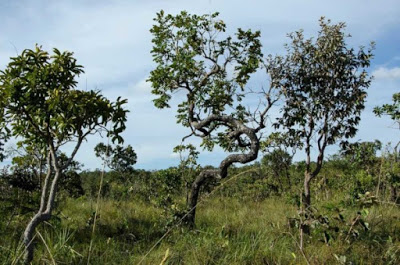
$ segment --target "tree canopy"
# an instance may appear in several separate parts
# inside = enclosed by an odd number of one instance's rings
[[[322,166],[325,151],[326,147],[343,139],[347,139],[355,136],[367,94],[366,89],[370,86],[371,80],[366,70],[370,65],[374,43],[366,50],[363,46],[357,51],[346,43],[346,38],[351,36],[345,34],[345,23],[331,24],[331,21],[320,18],[320,30],[316,38],[305,38],[302,30],[289,34],[291,42],[285,46],[287,54],[283,56],[269,56],[267,67],[271,78],[271,86],[282,89],[284,100],[282,111],[282,115],[278,120],[275,126],[286,132],[289,137],[298,140],[305,149],[306,157],[306,173],[308,182],[318,174]],[[318,151],[315,168],[311,169],[311,149],[314,145]]]
[[[161,10],[155,19],[155,24],[151,29],[153,46],[152,54],[157,67],[150,73],[149,79],[153,88],[152,93],[158,97],[154,101],[155,106],[159,108],[168,108],[173,95],[180,93],[183,97],[174,97],[182,99],[178,105],[177,122],[190,129],[191,133],[182,139],[195,135],[202,138],[202,146],[210,151],[217,145],[227,152],[241,152],[226,157],[215,170],[205,170],[193,181],[189,205],[189,209],[195,207],[199,190],[204,181],[209,178],[225,178],[231,165],[238,162],[243,164],[256,160],[260,146],[258,132],[265,127],[266,116],[268,111],[276,100],[271,90],[265,91],[261,89],[256,91],[264,98],[263,105],[255,111],[248,110],[240,103],[246,94],[250,92],[246,86],[252,74],[256,72],[263,64],[259,31],[243,30],[239,28],[233,37],[225,34],[226,26],[224,22],[218,19],[218,13],[200,16],[188,14],[184,11],[174,16],[170,14],[166,15]],[[193,226],[195,210],[191,209],[192,216],[190,221]]]
[[[77,85],[76,77],[83,72],[82,66],[78,65],[70,52],[62,52],[54,48],[54,54],[50,56],[47,52],[37,46],[34,50],[24,50],[20,56],[11,58],[9,65],[0,75],[1,95],[5,100],[5,118],[2,123],[11,123],[12,127],[11,132],[12,136],[22,138],[21,143],[28,143],[37,146],[42,145],[46,146],[54,139],[55,149],[76,137],[82,139],[88,135],[97,131],[109,121],[114,122],[114,129],[109,131],[114,140],[123,141],[119,134],[125,129],[126,112],[121,106],[127,102],[119,99],[114,103],[106,99],[97,91],[85,91],[72,89]]]
[[[203,137],[203,145],[211,150],[216,143],[228,151],[232,151],[238,148],[238,137],[233,119],[242,122],[247,122],[252,119],[251,115],[240,102],[244,95],[244,88],[251,75],[261,66],[262,55],[259,31],[255,31],[238,29],[235,38],[228,36],[224,38],[222,36],[226,29],[225,22],[217,19],[218,13],[199,16],[182,12],[176,16],[166,15],[161,11],[155,19],[156,23],[151,30],[153,36],[153,58],[158,66],[151,72],[149,80],[153,88],[152,93],[158,96],[154,101],[156,108],[168,108],[172,93],[182,90],[186,98],[178,105],[177,122],[191,129],[193,135]],[[216,132],[221,128],[225,129],[224,133]],[[222,118],[221,114],[229,114]]]
[[[400,93],[394,93],[392,97],[393,103],[387,104],[380,106],[374,108],[374,112],[379,118],[383,115],[387,115],[388,116],[394,121],[398,124],[400,130]]]
[[[137,155],[133,149],[130,145],[124,148],[123,146],[118,145],[114,147],[110,145],[106,145],[102,143],[98,143],[95,148],[95,155],[100,158],[105,162],[108,167],[114,170],[122,172],[128,172],[133,170],[133,166],[137,161]]]
[[[71,52],[54,49],[52,56],[39,46],[32,50],[28,49],[23,51],[19,56],[11,58],[11,62],[7,65],[6,69],[0,72],[1,123],[0,128],[7,128],[7,134],[18,139],[18,146],[24,145],[29,146],[45,154],[48,167],[42,190],[40,209],[25,229],[24,241],[27,250],[24,262],[29,263],[33,256],[32,236],[36,226],[41,222],[50,219],[58,186],[59,179],[62,175],[64,170],[69,167],[81,145],[88,135],[106,131],[113,141],[122,142],[121,132],[125,129],[126,111],[122,106],[128,101],[118,98],[116,102],[112,102],[101,95],[99,91],[85,91],[75,89],[77,82],[77,78],[83,71],[83,67],[79,65]],[[62,146],[70,142],[74,142],[73,150],[64,162],[60,157],[58,152]],[[114,124],[110,131],[106,127],[110,121]]]

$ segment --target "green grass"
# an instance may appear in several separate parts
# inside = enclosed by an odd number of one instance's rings
[[[308,264],[340,264],[340,260],[345,264],[397,264],[400,259],[400,211],[398,207],[387,205],[375,206],[369,209],[369,214],[365,219],[371,230],[365,231],[356,226],[359,233],[357,238],[350,237],[348,241],[344,240],[350,228],[349,224],[356,215],[357,208],[346,208],[343,212],[346,221],[327,245],[317,232],[305,237],[304,256],[298,248],[299,234],[297,229],[289,226],[288,218],[297,216],[297,207],[287,204],[283,198],[270,198],[259,202],[216,196],[203,201],[198,207],[196,229],[191,231],[181,227],[174,227],[161,243],[146,256],[150,249],[167,230],[165,213],[151,204],[138,201],[124,201],[102,200],[91,254],[91,264],[160,264],[166,255],[165,264]],[[38,238],[34,264],[61,264],[86,264],[90,241],[92,237],[93,214],[95,207],[95,202],[88,199],[68,199],[58,206],[61,211],[50,223],[40,226],[39,231],[47,246]],[[14,233],[10,246],[2,244],[2,255],[8,251],[8,257],[2,257],[2,264],[10,264],[18,255],[18,234]],[[316,203],[317,208],[329,215],[338,204],[335,200]],[[334,221],[333,214],[329,217]]]

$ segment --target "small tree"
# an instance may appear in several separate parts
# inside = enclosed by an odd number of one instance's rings
[[[83,72],[82,66],[78,65],[71,52],[64,52],[54,49],[51,56],[38,46],[33,50],[24,50],[21,55],[12,58],[6,69],[0,73],[0,98],[4,100],[0,113],[4,113],[4,118],[1,122],[2,127],[8,126],[11,135],[19,140],[18,145],[31,145],[45,153],[46,157],[47,172],[43,183],[39,209],[26,227],[23,238],[26,250],[25,255],[25,264],[31,263],[33,257],[34,249],[32,244],[35,229],[41,222],[49,220],[53,209],[59,182],[63,175],[65,169],[69,167],[81,145],[88,135],[102,131],[106,131],[106,125],[110,122],[114,123],[113,128],[107,132],[113,140],[122,141],[120,134],[125,128],[126,112],[122,107],[126,100],[109,101],[96,91],[85,91],[73,89],[77,86],[76,77]],[[66,160],[61,161],[59,151],[62,146],[67,143],[75,143],[73,150]]]
[[[198,157],[199,153],[196,149],[196,147],[191,144],[186,145],[182,144],[175,147],[173,151],[179,154],[180,158],[180,163],[179,167],[181,178],[184,183],[186,196],[186,205],[188,205],[191,185],[193,182],[200,168],[200,166],[197,162]]]
[[[362,46],[357,53],[353,48],[349,48],[346,43],[345,23],[332,24],[321,17],[320,22],[321,29],[316,39],[306,39],[301,30],[288,35],[291,40],[290,44],[286,46],[287,56],[269,56],[268,71],[271,76],[271,86],[282,88],[285,101],[282,110],[282,117],[278,119],[276,126],[286,131],[291,138],[299,139],[305,150],[306,158],[306,168],[304,174],[304,182],[303,203],[307,210],[311,204],[311,196],[310,183],[319,173],[323,163],[326,147],[335,143],[342,139],[352,138],[356,133],[356,127],[360,120],[360,113],[364,108],[364,104],[367,93],[365,89],[369,87],[371,80],[365,70],[369,65],[372,57],[373,43],[366,52]],[[313,167],[311,151],[313,147],[317,147],[317,158]]]
[[[400,93],[396,93],[392,95],[393,103],[389,104],[385,104],[374,108],[374,113],[379,117],[383,116],[384,115],[389,116],[395,123],[398,127],[400,130]],[[394,150],[398,157],[398,155],[400,151],[398,149],[400,145],[400,141],[395,145]]]
[[[350,162],[355,166],[362,169],[366,170],[370,175],[372,169],[377,163],[377,159],[376,152],[382,149],[382,144],[378,139],[373,142],[366,142],[344,143],[341,148],[341,154]]]
[[[94,150],[96,156],[102,159],[110,169],[120,172],[133,172],[133,166],[137,161],[137,155],[133,149],[130,145],[124,148],[123,146],[117,145],[114,147],[110,145],[106,145],[102,143],[96,145]]]
[[[30,215],[36,211],[38,206],[40,203],[40,192],[42,187],[44,174],[46,171],[48,166],[45,157],[41,154],[35,151],[34,147],[27,146],[9,151],[9,156],[12,156],[12,164],[8,168],[7,173],[3,177],[3,184],[6,185],[8,192],[2,194],[3,199],[7,204],[11,204],[12,213],[25,214]],[[73,160],[68,167],[64,170],[63,174],[60,178],[58,186],[70,196],[76,197],[84,194],[81,186],[80,176],[76,172],[81,169],[81,164]],[[62,163],[68,159],[64,154],[58,154],[60,162]]]
[[[265,154],[261,160],[261,165],[264,170],[272,173],[272,177],[276,179],[279,183],[279,186],[282,193],[284,191],[284,187],[282,178],[285,177],[286,181],[285,188],[289,187],[290,189],[291,183],[290,176],[290,172],[289,172],[292,161],[292,157],[289,153],[282,149],[278,148],[269,153]]]
[[[400,158],[400,140],[394,147],[391,152],[387,151],[386,154],[381,154],[383,159],[385,155],[387,159],[388,176],[391,192],[391,200],[397,201],[397,190],[400,185],[400,164],[399,166]],[[379,117],[386,115],[390,117],[395,123],[400,130],[400,93],[396,93],[392,95],[393,103],[389,104],[385,104],[381,106],[374,108],[374,113]]]
[[[18,148],[10,148],[9,152],[9,156],[12,156],[12,169],[15,173],[15,171],[20,171],[28,173],[27,175],[31,175],[35,178],[38,183],[38,187],[40,190],[42,183],[42,179],[43,173],[46,169],[46,154],[42,152],[42,148],[37,147],[30,145],[26,146],[21,146]]]
[[[378,196],[381,183],[383,159],[382,154],[380,160],[377,156],[377,152],[382,149],[382,144],[378,139],[373,142],[367,142],[343,143],[340,152],[341,157],[345,159],[349,163],[351,170],[352,168],[351,174],[354,178],[356,184],[352,190],[353,197],[358,198],[362,194],[372,191],[374,185],[376,184],[376,196]]]
[[[207,169],[202,171],[192,183],[188,206],[187,224],[194,226],[196,207],[200,189],[207,179],[220,179],[226,177],[230,166],[235,163],[248,163],[256,159],[259,151],[259,131],[265,127],[265,121],[267,113],[274,101],[271,97],[270,91],[257,91],[265,96],[266,105],[258,111],[250,112],[240,103],[245,94],[245,87],[252,73],[258,70],[261,65],[262,53],[261,54],[260,32],[245,31],[239,28],[235,38],[222,36],[226,27],[224,22],[217,19],[218,13],[199,16],[182,12],[176,16],[166,15],[161,10],[155,19],[156,25],[151,29],[153,46],[152,53],[157,66],[151,73],[149,79],[153,88],[152,93],[158,97],[154,101],[155,106],[159,108],[168,108],[171,97],[182,99],[178,106],[177,122],[190,129],[191,133],[186,137],[195,136],[202,138],[202,146],[211,151],[216,144],[228,152],[237,152],[226,157],[216,169]],[[177,92],[181,92],[181,98]]]
[[[400,130],[400,93],[396,93],[392,95],[393,103],[389,104],[385,104],[374,108],[374,112],[379,118],[383,115],[387,115],[388,116],[396,123]]]

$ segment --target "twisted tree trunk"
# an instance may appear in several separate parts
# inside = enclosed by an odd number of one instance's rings
[[[229,117],[231,120],[230,122],[235,124],[236,128],[234,132],[236,136],[244,135],[250,140],[249,147],[249,152],[242,154],[232,154],[225,158],[220,164],[219,169],[207,169],[202,171],[197,177],[192,184],[189,198],[188,203],[188,207],[186,217],[184,221],[187,226],[191,228],[195,228],[195,223],[196,209],[201,188],[207,179],[211,179],[213,178],[218,180],[223,179],[227,177],[228,169],[232,164],[237,163],[245,164],[254,160],[257,159],[258,154],[260,145],[259,140],[256,134],[257,133],[257,129],[250,128],[241,123],[233,118]],[[220,120],[224,119],[224,117],[219,117],[215,120]]]

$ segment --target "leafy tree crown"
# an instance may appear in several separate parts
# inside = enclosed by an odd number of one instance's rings
[[[97,91],[84,91],[75,89],[77,83],[76,79],[83,71],[83,67],[77,63],[71,52],[61,52],[55,48],[52,56],[37,45],[34,50],[24,50],[21,55],[12,58],[5,70],[0,72],[0,96],[3,100],[1,110],[4,114],[1,122],[2,126],[11,125],[9,132],[13,136],[21,139],[20,145],[24,144],[33,145],[37,147],[46,147],[51,141],[55,149],[77,137],[82,140],[88,135],[105,130],[107,122],[113,122],[113,128],[108,131],[113,140],[123,141],[120,133],[125,129],[126,113],[122,106],[127,102],[118,98],[116,102],[112,102],[105,98]]]
[[[392,97],[393,103],[389,104],[385,104],[381,106],[377,107],[374,108],[374,113],[379,117],[383,116],[381,115],[386,115],[390,117],[393,120],[400,125],[400,93],[394,93]]]
[[[99,157],[106,163],[108,167],[114,170],[122,172],[128,172],[133,170],[133,166],[137,161],[137,155],[133,149],[130,145],[124,148],[123,146],[117,145],[114,147],[110,145],[106,145],[102,143],[96,144],[95,151],[96,157]]]
[[[327,145],[335,143],[339,139],[353,137],[357,131],[356,127],[360,120],[360,114],[364,107],[365,99],[367,95],[366,90],[370,85],[371,79],[365,69],[370,66],[374,44],[367,50],[362,46],[357,52],[354,48],[349,48],[345,39],[350,36],[344,33],[345,23],[332,24],[328,19],[320,18],[320,24],[321,28],[316,39],[306,39],[301,30],[288,35],[291,40],[290,44],[286,45],[287,55],[283,56],[269,57],[268,71],[271,76],[271,85],[282,89],[285,100],[282,110],[282,116],[278,120],[275,127],[283,127],[291,137],[308,140],[315,139],[321,152]]]
[[[168,108],[172,94],[182,90],[184,94],[183,100],[178,104],[177,122],[192,129],[193,133],[203,137],[203,146],[211,150],[216,142],[228,150],[232,150],[232,142],[225,137],[231,129],[225,122],[213,120],[199,125],[199,123],[212,115],[218,115],[227,114],[240,121],[245,121],[250,115],[240,103],[243,97],[243,90],[251,75],[260,67],[261,54],[260,31],[255,31],[238,29],[234,37],[228,36],[224,38],[226,26],[223,21],[217,19],[218,13],[207,15],[191,15],[184,11],[177,15],[166,15],[161,10],[154,19],[156,23],[151,30],[153,37],[153,45],[152,54],[157,66],[151,73],[149,79],[153,88],[152,93],[158,97],[154,101],[155,106],[159,108]],[[211,133],[216,131],[223,126],[227,131],[219,133],[216,137],[212,138]]]

